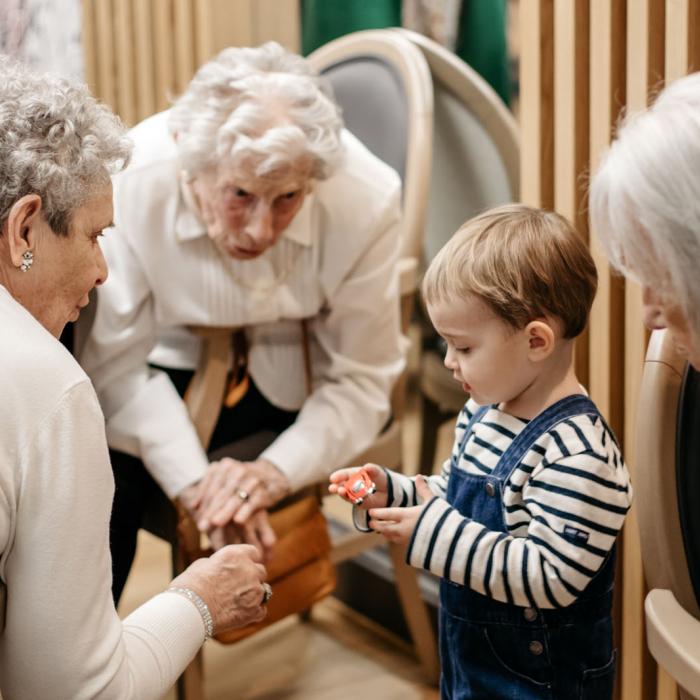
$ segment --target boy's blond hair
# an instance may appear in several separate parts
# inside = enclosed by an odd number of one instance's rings
[[[597,286],[597,274],[594,262],[585,244],[569,222],[557,213],[517,204],[510,204],[489,210],[467,221],[433,259],[423,279],[422,292],[427,304],[476,296],[489,306],[498,316],[516,329],[524,328],[530,321],[552,315],[562,321],[564,338],[574,338],[584,330]]]

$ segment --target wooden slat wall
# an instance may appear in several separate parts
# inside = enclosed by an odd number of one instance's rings
[[[198,66],[227,46],[254,46],[268,40],[275,40],[291,50],[299,51],[299,0],[82,0],[83,46],[87,81],[95,95],[113,108],[127,124],[132,125],[157,111],[167,108],[171,99],[183,91]]]
[[[533,205],[552,206],[579,225],[583,237],[588,235],[585,214],[585,190],[581,185],[595,168],[610,139],[622,109],[637,110],[648,104],[650,93],[669,81],[700,68],[700,0],[520,0],[521,56],[521,166],[522,200]],[[600,276],[598,295],[592,310],[586,355],[577,348],[577,367],[587,379],[590,393],[622,439],[627,460],[634,478],[635,453],[634,434],[636,405],[647,338],[642,322],[640,289],[612,274],[593,234],[589,242]],[[618,641],[620,648],[617,697],[627,700],[669,700],[677,698],[677,688],[668,675],[656,667],[645,646],[643,602],[645,591],[635,509],[627,521],[620,544],[616,614]],[[554,133],[553,158],[547,144]]]

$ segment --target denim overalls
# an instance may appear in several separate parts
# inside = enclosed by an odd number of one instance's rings
[[[612,648],[612,627],[611,610],[615,560],[614,548],[575,604],[564,608],[546,609],[526,608],[499,602],[465,587],[443,579],[441,583],[440,646],[442,666],[441,697],[447,700],[480,699],[489,700],[508,699],[605,700],[612,697],[615,668],[615,655]],[[528,423],[502,456],[491,475],[483,476],[469,474],[457,468],[458,458],[453,458],[446,499],[463,515],[494,531],[506,532],[503,499],[504,487],[510,475],[538,438],[564,419],[581,414],[599,415],[595,406],[586,396],[576,395],[561,399]],[[466,428],[459,451],[461,456],[473,427],[488,410],[488,405],[476,411]]]

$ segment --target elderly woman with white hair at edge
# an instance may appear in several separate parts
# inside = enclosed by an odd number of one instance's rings
[[[700,371],[700,173],[700,72],[676,81],[662,91],[650,107],[627,118],[593,178],[589,197],[592,226],[614,266],[643,287],[644,323],[651,329],[668,328],[679,352]]]
[[[115,177],[115,226],[105,238],[104,251],[113,273],[98,291],[97,313],[80,360],[93,381],[104,410],[116,484],[112,529],[115,599],[119,597],[134,556],[137,531],[150,504],[178,497],[215,544],[231,540],[253,543],[267,555],[275,541],[266,510],[292,492],[320,480],[369,446],[390,416],[390,390],[403,366],[396,271],[400,237],[400,178],[344,128],[338,108],[306,61],[271,42],[257,48],[228,48],[201,68],[171,109],[147,119],[130,131],[136,147],[130,167]],[[181,399],[198,360],[199,342],[189,326],[244,327],[238,339],[247,349],[247,376],[228,395],[206,455]],[[262,432],[267,436],[248,457],[218,459],[217,450]]]
[[[91,97],[84,86],[60,78],[35,74],[0,56],[0,314],[4,339],[0,343],[0,640],[0,693],[7,700],[69,699],[155,699],[163,696],[209,635],[262,619],[268,590],[258,550],[248,545],[224,547],[209,559],[200,559],[173,581],[170,588],[144,604],[121,622],[116,612],[110,588],[109,523],[114,487],[105,436],[104,418],[89,378],[57,339],[67,322],[76,320],[92,288],[105,282],[108,272],[98,241],[112,220],[112,190],[109,173],[122,168],[130,155],[130,143],[119,120]]]

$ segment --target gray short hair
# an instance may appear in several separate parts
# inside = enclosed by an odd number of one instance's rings
[[[200,68],[184,93],[173,105],[170,116],[170,129],[176,136],[182,168],[194,174],[223,160],[251,163],[258,176],[269,175],[300,157],[310,157],[313,163],[312,176],[321,179],[329,176],[341,160],[343,151],[340,139],[342,124],[339,109],[318,76],[302,57],[288,52],[275,42],[269,42],[257,48],[228,48]]]
[[[108,184],[110,173],[125,167],[131,152],[131,142],[126,136],[125,128],[116,116],[90,96],[87,87],[73,80],[47,74],[40,75],[4,56],[0,56],[0,233],[15,202],[26,194],[38,194],[41,198],[44,217],[56,235],[67,235],[72,212],[86,201],[99,187]]]
[[[700,72],[676,81],[662,91],[650,107],[625,119],[614,141],[593,178],[590,193],[591,223],[613,265],[632,279],[670,294],[679,302],[691,327],[700,333],[700,187]]]

